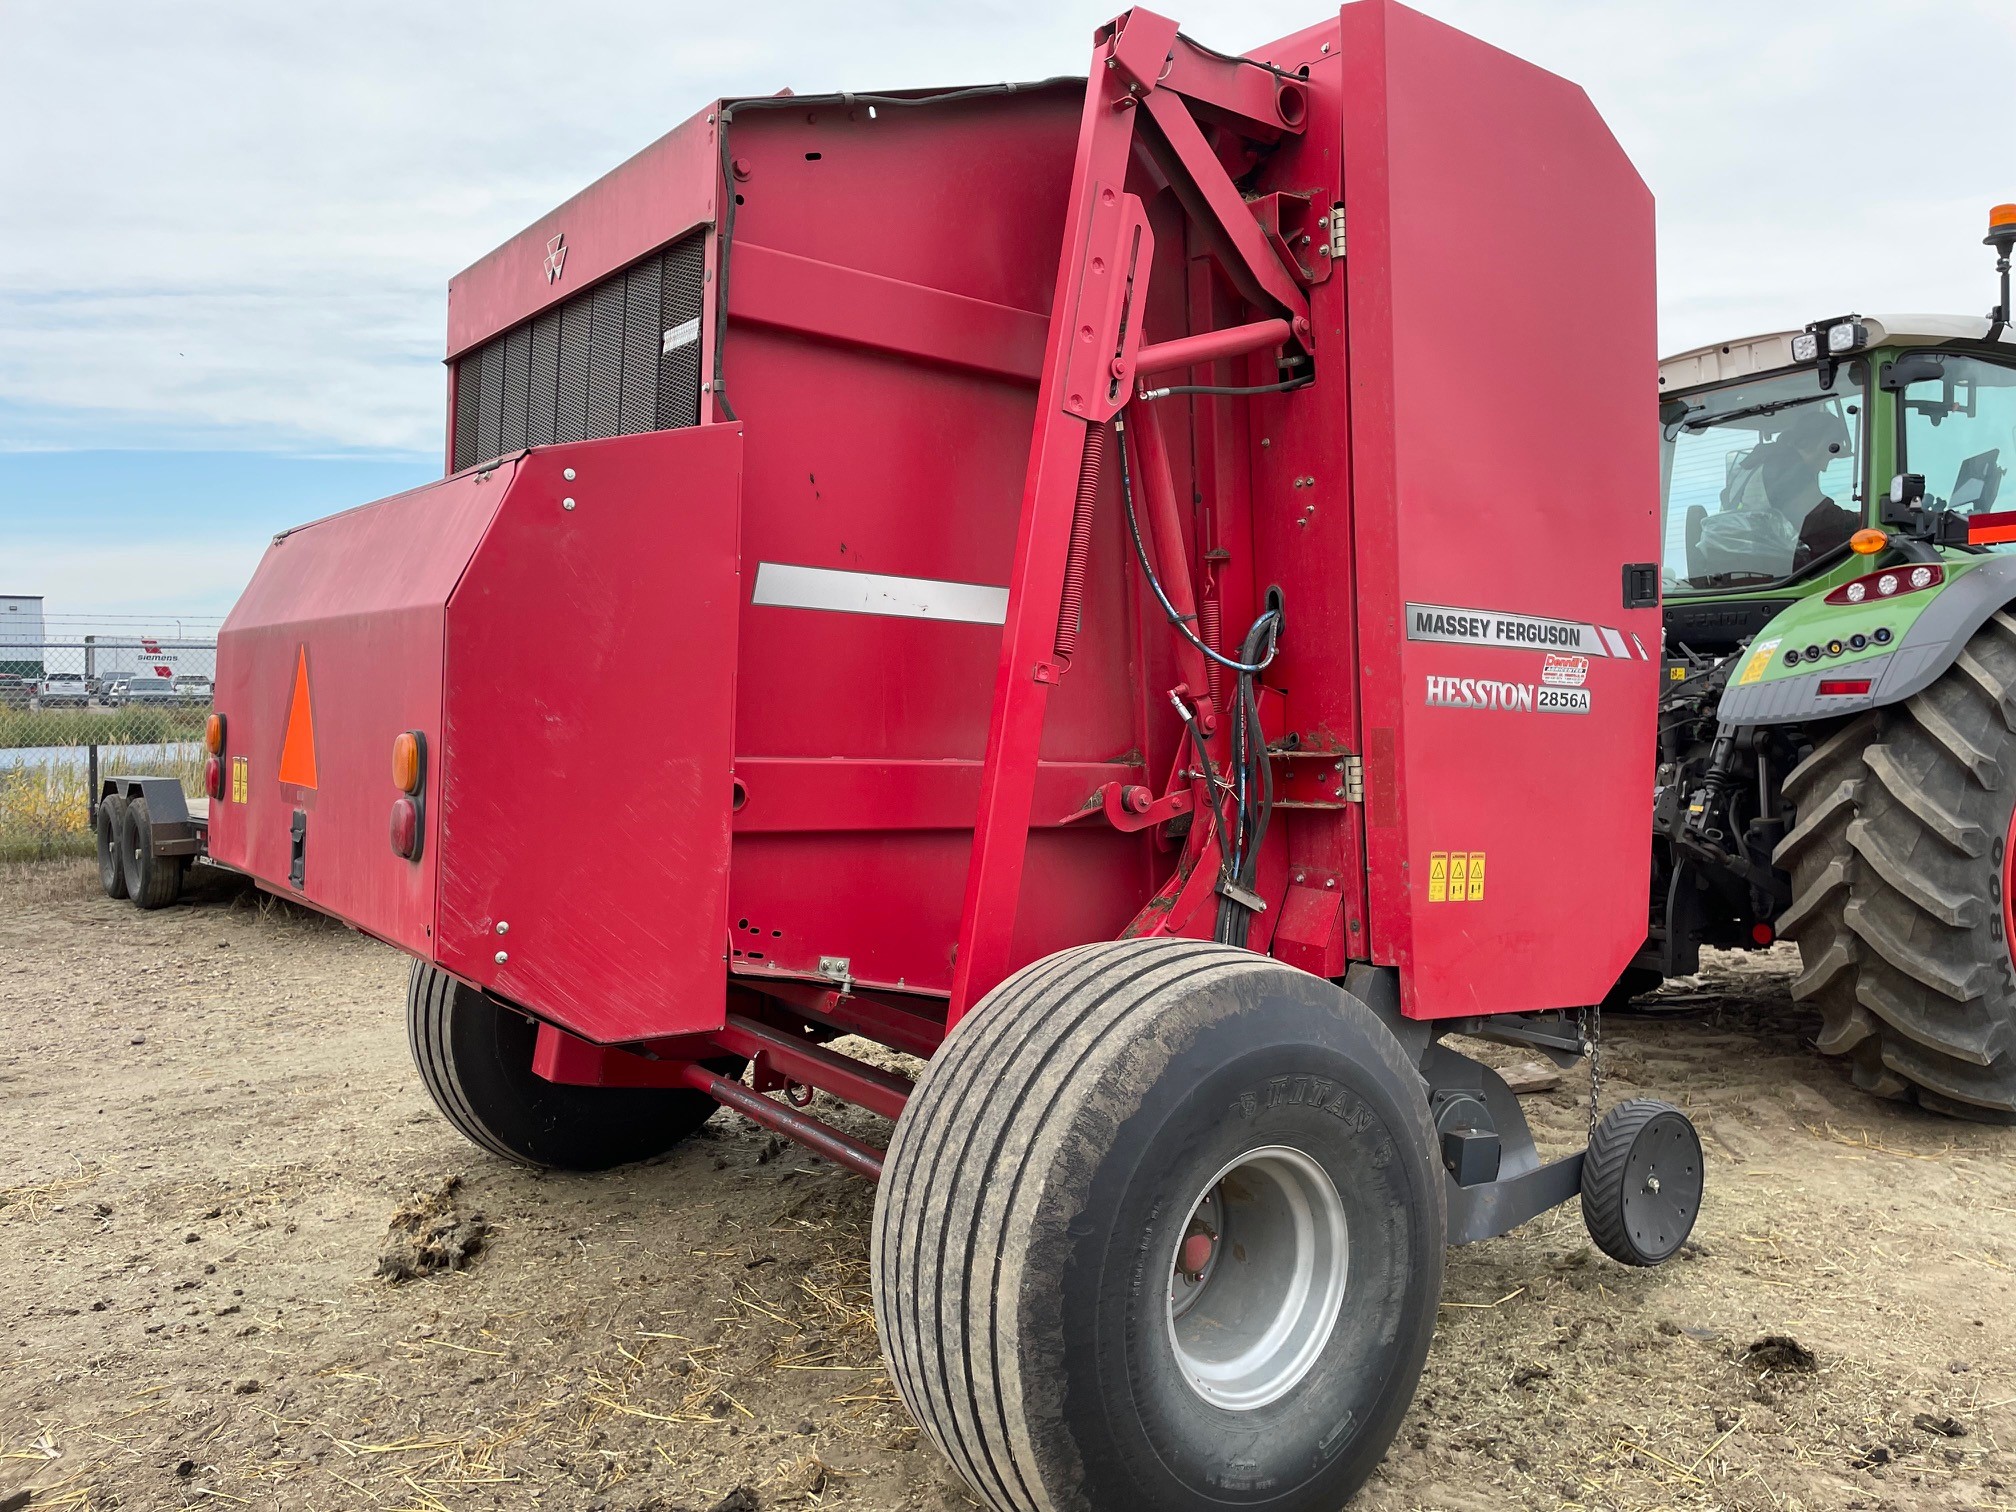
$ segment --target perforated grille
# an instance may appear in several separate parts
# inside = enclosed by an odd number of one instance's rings
[[[457,359],[454,464],[458,470],[528,446],[680,428],[698,424],[700,409],[700,345],[697,325],[702,311],[703,235],[696,233],[485,343]]]

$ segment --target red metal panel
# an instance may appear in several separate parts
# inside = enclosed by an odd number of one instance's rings
[[[1589,1004],[1609,987],[1642,937],[1648,879],[1643,841],[1659,645],[1658,611],[1621,608],[1622,565],[1658,559],[1656,440],[1641,414],[1655,379],[1652,199],[1579,88],[1387,0],[1366,0],[1341,12],[1355,501],[1359,570],[1373,942],[1376,958],[1400,966],[1404,1010],[1418,1017]],[[1548,631],[1510,614],[1583,624],[1579,686],[1544,680]],[[1458,609],[1455,619],[1412,622],[1409,603]],[[1541,712],[1549,702],[1577,705],[1586,694],[1589,713]],[[1441,856],[1441,900],[1430,875]]]
[[[416,728],[434,739],[441,730],[443,606],[510,486],[519,462],[512,458],[492,472],[453,478],[286,532],[269,549],[221,632],[215,707],[227,716],[227,759],[247,759],[246,802],[219,799],[210,806],[209,845],[216,858],[250,873],[272,890],[322,908],[416,954],[430,954],[435,880],[440,858],[438,814],[427,813],[420,858],[410,863],[392,852],[387,829],[393,801],[391,746],[400,732]],[[282,785],[278,775],[298,664],[305,653],[312,699],[315,788]],[[306,817],[303,886],[290,885],[291,827],[297,809]]]
[[[455,357],[715,217],[716,106],[710,105],[454,277],[449,286],[447,357]]]
[[[726,910],[737,615],[742,592],[737,556],[742,440],[739,427],[712,426],[537,450],[522,460],[504,504],[448,605],[439,825],[443,863],[434,955],[446,968],[593,1040],[605,1042],[718,1028],[724,1015]]]

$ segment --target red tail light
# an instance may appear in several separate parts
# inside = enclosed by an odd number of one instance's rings
[[[224,792],[223,771],[223,764],[218,756],[212,755],[206,759],[204,773],[204,784],[207,795],[214,800],[221,800]]]
[[[1855,579],[1826,594],[1825,603],[1836,605],[1857,605],[1878,603],[1907,593],[1926,590],[1937,586],[1945,580],[1943,566],[1926,563],[1906,563]]]
[[[421,818],[419,805],[415,799],[403,796],[394,802],[390,813],[389,833],[391,846],[395,853],[406,859],[415,859],[419,853],[421,834]]]
[[[1820,696],[1852,696],[1867,695],[1871,686],[1871,679],[1840,679],[1836,680],[1821,680],[1818,691]]]
[[[1757,922],[1751,928],[1751,937],[1756,944],[1763,946],[1772,944],[1776,938],[1773,926],[1769,923]]]

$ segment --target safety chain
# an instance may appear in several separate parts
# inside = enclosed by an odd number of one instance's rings
[[[1593,1142],[1599,1118],[1602,1077],[1601,1040],[1601,1003],[1578,1010],[1578,1030],[1590,1068],[1590,1080],[1588,1114],[1589,1137]]]

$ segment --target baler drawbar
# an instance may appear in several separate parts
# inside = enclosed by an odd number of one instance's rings
[[[448,476],[280,536],[221,638],[209,842],[217,858],[413,954],[408,1023],[422,1080],[456,1128],[503,1159],[584,1171],[663,1154],[723,1105],[876,1181],[875,1309],[892,1381],[974,1491],[997,1509],[1335,1508],[1362,1484],[1398,1430],[1433,1335],[1445,1244],[1488,1238],[1578,1194],[1597,1244],[1629,1265],[1668,1259],[1691,1231],[1702,1186],[1700,1144],[1684,1114],[1651,1100],[1591,1112],[1590,1148],[1546,1161],[1505,1081],[1445,1036],[1498,1038],[1576,1065],[1598,1049],[1587,1017],[1639,946],[1648,897],[1639,826],[1657,686],[1658,457],[1637,411],[1654,369],[1652,201],[1577,88],[1387,0],[1362,0],[1304,31],[1233,58],[1139,8],[1096,30],[1088,78],[949,90],[720,100],[457,277],[450,289]],[[915,1082],[832,1043],[850,1034],[924,1062]],[[867,1118],[814,1108],[818,1092],[894,1124],[882,1149]],[[1484,346],[1521,352],[1521,382],[1507,385]]]

